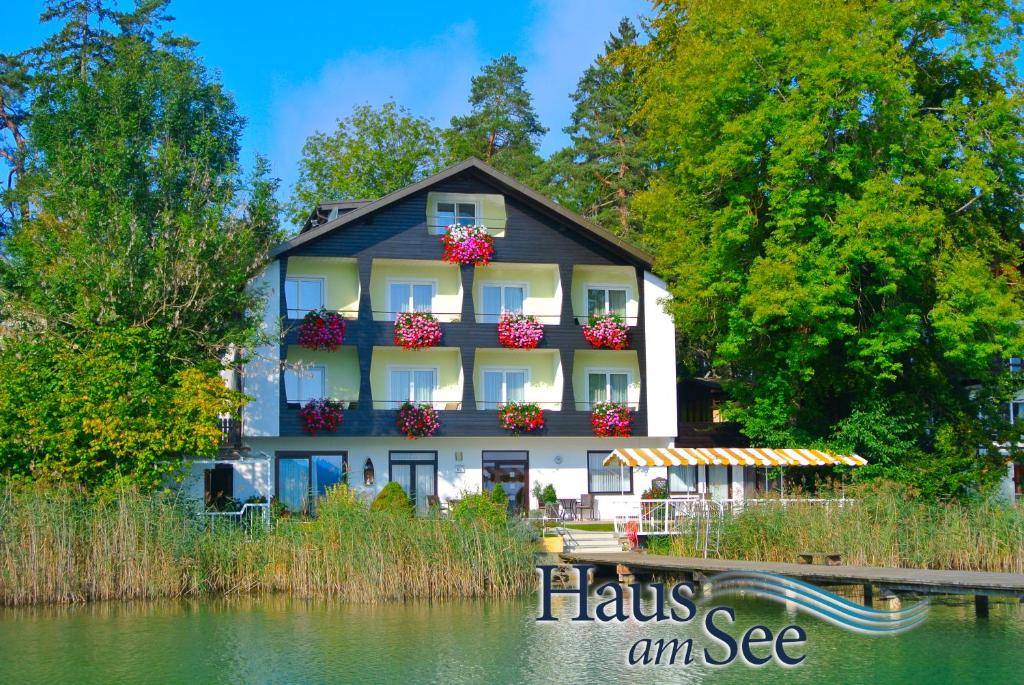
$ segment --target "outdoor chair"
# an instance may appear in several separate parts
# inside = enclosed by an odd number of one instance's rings
[[[547,503],[544,507],[544,515],[545,519],[555,520],[557,521],[561,519],[558,503]]]
[[[443,513],[441,505],[440,500],[436,495],[429,495],[425,497],[428,510],[432,511],[436,511],[439,513]]]
[[[588,493],[580,495],[580,502],[577,508],[577,512],[582,520],[584,513],[587,513],[587,518],[591,520],[595,519],[595,507],[594,496]]]

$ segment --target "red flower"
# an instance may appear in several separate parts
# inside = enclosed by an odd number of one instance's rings
[[[304,430],[313,435],[319,432],[335,432],[342,422],[343,418],[341,404],[333,400],[327,399],[312,399],[300,409],[299,416],[303,423]]]
[[[407,349],[416,349],[436,346],[440,343],[442,334],[439,322],[432,314],[421,312],[403,312],[396,316],[393,341],[396,345],[400,345]]]
[[[403,432],[409,440],[424,437],[429,437],[435,434],[440,428],[440,423],[437,411],[429,404],[414,405],[409,402],[404,402],[399,409],[397,423],[399,430]]]
[[[594,435],[598,437],[630,437],[634,415],[627,405],[617,402],[602,402],[593,404],[591,422]]]
[[[449,225],[442,237],[442,243],[444,248],[443,260],[450,263],[480,266],[484,266],[490,262],[494,253],[494,239],[486,231],[484,226],[474,225],[470,226],[454,225]]]
[[[340,315],[321,309],[306,314],[298,331],[298,342],[301,346],[315,350],[335,351],[343,344],[346,328],[346,322]]]
[[[530,432],[543,428],[545,423],[543,410],[536,403],[524,403],[512,402],[500,406],[498,410],[498,418],[502,427],[513,432]]]
[[[628,329],[620,316],[612,314],[591,317],[588,323],[583,326],[583,334],[588,343],[595,348],[603,348],[615,350],[628,349]]]
[[[535,317],[519,314],[503,313],[498,323],[498,335],[499,343],[505,347],[523,349],[535,349],[543,338],[543,325],[538,322]]]

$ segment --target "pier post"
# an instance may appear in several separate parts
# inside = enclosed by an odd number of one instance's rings
[[[977,618],[988,618],[989,614],[989,597],[986,595],[975,595],[974,597],[975,613]]]
[[[873,604],[873,586],[869,583],[865,583],[863,586],[863,602],[864,606],[871,607]]]

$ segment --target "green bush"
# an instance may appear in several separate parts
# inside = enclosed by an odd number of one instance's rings
[[[542,491],[542,499],[541,504],[557,504],[558,500],[556,492],[552,484],[548,484]]]
[[[371,506],[371,511],[385,511],[412,517],[414,513],[414,506],[412,501],[401,486],[395,481],[388,482],[374,500]]]
[[[495,483],[491,493],[491,497],[494,502],[506,506],[508,502],[508,496],[501,483]]]
[[[508,523],[507,504],[507,498],[503,497],[501,502],[497,501],[492,490],[491,494],[484,492],[474,493],[463,493],[452,509],[451,516],[459,525],[485,524],[495,526],[504,526]],[[495,485],[496,491],[501,485]]]

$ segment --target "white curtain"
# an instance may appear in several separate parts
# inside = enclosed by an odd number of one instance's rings
[[[522,371],[510,371],[505,373],[506,383],[506,402],[523,402],[525,399],[525,390],[526,374]]]
[[[670,492],[696,492],[697,488],[697,467],[693,466],[672,466],[668,468],[669,486]]]
[[[428,403],[433,401],[434,389],[435,383],[434,370],[414,370],[414,381],[415,401],[418,403]]]
[[[610,397],[612,401],[617,402],[626,403],[628,399],[628,375],[616,373],[609,375]]]
[[[616,314],[625,318],[626,310],[626,292],[623,290],[608,290],[608,307],[609,313]]]
[[[486,323],[497,323],[502,309],[502,299],[501,288],[497,286],[484,286],[482,289],[482,314],[480,318],[481,322]]]
[[[499,371],[484,371],[484,407],[488,409],[496,408],[502,401],[502,373]]]
[[[278,463],[278,476],[279,480],[277,484],[278,498],[291,512],[307,512],[310,473],[309,468],[309,460],[305,458],[281,458]]]
[[[524,293],[522,287],[506,287],[504,290],[504,310],[513,313],[519,314],[523,312]]]
[[[433,286],[429,284],[415,284],[412,286],[413,306],[413,311],[422,312],[430,312],[432,309]]]
[[[622,469],[618,464],[606,467],[602,463],[608,452],[590,452],[588,456],[588,468],[591,492],[617,493],[629,489],[630,485],[629,478],[630,469]]]
[[[396,407],[406,401],[410,400],[410,372],[405,370],[392,370],[390,380],[390,399],[392,407]]]

